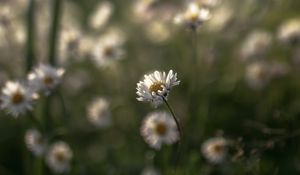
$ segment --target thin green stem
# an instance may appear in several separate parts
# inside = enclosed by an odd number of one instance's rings
[[[27,73],[31,70],[34,63],[35,57],[34,52],[34,48],[35,30],[35,25],[34,21],[35,15],[35,0],[30,0],[28,8],[27,17],[27,40],[26,57],[26,73]]]
[[[64,120],[64,124],[68,123],[67,122],[68,116],[69,118],[69,113],[67,109],[65,101],[62,94],[61,94],[59,90],[58,93],[57,93],[59,97],[63,110],[63,112],[64,118],[63,116]]]
[[[52,26],[50,34],[50,41],[49,58],[49,63],[52,65],[56,65],[56,60],[57,54],[56,56],[57,45],[59,30],[60,18],[61,14],[62,4],[63,0],[54,0],[53,5],[53,11]]]
[[[43,128],[41,124],[37,118],[35,116],[33,112],[29,112],[29,118],[31,121],[35,126],[36,127],[40,130],[44,129]]]

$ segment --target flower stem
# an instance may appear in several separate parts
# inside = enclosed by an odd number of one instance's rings
[[[27,37],[26,60],[26,73],[28,73],[31,69],[34,63],[35,58],[34,57],[34,42],[35,26],[34,22],[35,12],[35,0],[30,0],[28,7],[27,18]]]

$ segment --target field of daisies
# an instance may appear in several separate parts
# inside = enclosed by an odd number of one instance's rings
[[[0,175],[293,175],[300,174],[300,0],[0,0],[0,171]]]

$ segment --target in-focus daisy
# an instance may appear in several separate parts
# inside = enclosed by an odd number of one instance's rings
[[[278,38],[282,43],[287,44],[293,44],[299,42],[300,38],[300,19],[290,19],[282,24],[279,28],[278,33]]]
[[[1,108],[6,110],[9,113],[16,117],[17,117],[21,114],[23,114],[27,111],[33,109],[33,100],[37,98],[38,97],[36,93],[32,90],[19,82],[8,81],[5,85],[2,90],[2,94],[0,98],[1,100]]]
[[[55,68],[49,65],[41,64],[33,70],[28,76],[28,79],[30,87],[38,91],[42,91],[43,92],[47,95],[49,95],[51,91],[57,87],[60,83],[63,75],[65,71],[61,68]]]
[[[270,46],[272,42],[272,38],[271,34],[265,31],[261,30],[256,30],[249,34],[248,36],[242,45],[241,52],[240,50],[241,54],[243,60],[247,60],[263,56]]]
[[[159,112],[154,112],[147,115],[143,122],[141,129],[141,134],[149,145],[151,147],[155,149],[160,149],[163,143],[164,144],[170,145],[172,144],[179,140],[179,133],[175,122],[171,115],[169,113],[162,111],[157,111]]]
[[[196,2],[190,2],[187,6],[186,10],[183,12],[177,15],[176,16],[174,20],[176,21],[173,21],[177,24],[182,24],[188,28],[193,30],[197,30],[203,23],[209,19],[210,19],[210,13],[209,9]]]
[[[245,76],[246,82],[251,88],[256,89],[261,89],[267,85],[270,82],[271,78],[271,68],[269,63],[258,61],[258,62],[254,62],[248,65],[246,69],[246,73]]]
[[[34,155],[39,156],[43,155],[45,151],[46,147],[46,144],[43,138],[41,133],[38,130],[34,129],[30,129],[26,131],[25,136],[25,143],[27,147]]]
[[[124,39],[121,33],[109,32],[110,33],[106,34],[102,37],[99,40],[96,44],[94,49],[92,58],[97,65],[97,66],[102,67],[108,66],[110,64],[115,61],[120,60],[123,58],[124,58],[125,52],[123,48]]]
[[[227,147],[228,145],[227,140],[221,137],[215,137],[217,138],[212,138],[205,141],[202,145],[201,150],[203,155],[209,162],[217,164],[220,163],[224,162],[225,158],[226,158],[228,149]]]
[[[138,101],[145,101],[153,103],[155,107],[156,107],[162,103],[167,98],[170,91],[174,86],[179,85],[180,81],[177,80],[177,73],[173,73],[173,72],[174,71],[170,70],[167,75],[165,72],[154,71],[156,72],[146,75],[144,75],[144,80],[137,83],[137,90],[136,94],[140,97],[137,98]]]
[[[47,155],[46,160],[49,167],[53,172],[58,173],[64,173],[69,171],[70,169],[70,162],[73,156],[72,150],[70,148],[65,142],[61,141],[54,143],[50,148]]]
[[[109,1],[103,1],[105,2],[100,2],[96,9],[92,14],[89,19],[89,25],[94,29],[99,29],[103,27],[106,24],[110,17],[113,11],[113,4]]]
[[[88,110],[87,118],[90,123],[100,128],[105,128],[110,126],[112,122],[110,109],[109,108],[109,103],[106,99],[102,98],[98,98],[92,102],[88,107],[87,112]]]

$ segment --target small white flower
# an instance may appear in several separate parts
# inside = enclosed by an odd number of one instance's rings
[[[261,89],[267,85],[270,82],[271,78],[271,69],[270,64],[269,64],[265,62],[254,62],[250,64],[249,64],[246,69],[246,75],[245,73],[246,82],[251,88],[256,89]]]
[[[265,31],[259,30],[255,31],[254,31],[248,35],[248,36],[242,45],[241,51],[241,55],[244,60],[247,60],[251,58],[261,57],[269,48],[272,42],[272,38],[271,34]]]
[[[292,44],[296,42],[299,42],[300,38],[300,19],[291,19],[283,23],[280,27],[278,31],[278,38],[282,43],[287,44]]]
[[[204,6],[201,6],[199,3],[195,2],[190,2],[187,6],[186,10],[184,12],[177,15],[176,15],[174,20],[175,24],[182,24],[188,28],[193,30],[197,30],[201,25],[211,17],[209,9]]]
[[[144,80],[137,83],[137,90],[136,94],[140,97],[137,98],[138,101],[143,101],[152,102],[154,105],[156,107],[162,103],[164,99],[163,98],[167,99],[169,93],[173,86],[179,85],[180,81],[177,81],[177,73],[173,73],[173,72],[171,69],[166,76],[166,72],[162,72],[156,71],[153,73],[146,75],[144,75]]]
[[[207,160],[212,163],[219,164],[217,163],[222,163],[225,159],[227,155],[228,150],[227,145],[228,145],[227,140],[221,137],[215,137],[217,138],[212,138],[205,141],[202,145],[201,149],[202,153]]]
[[[49,95],[51,91],[57,87],[60,83],[63,75],[65,71],[63,70],[65,69],[58,68],[58,69],[48,65],[42,64],[39,65],[39,66],[35,68],[33,72],[31,72],[28,76],[29,85],[34,89],[37,91],[41,91],[45,93],[47,95]]]
[[[46,160],[47,163],[49,167],[53,172],[57,173],[61,173],[68,172],[70,169],[70,162],[73,156],[72,150],[70,148],[65,142],[61,141],[54,143],[50,148],[47,155]]]
[[[101,2],[97,7],[97,8],[90,17],[89,20],[89,25],[94,29],[99,29],[101,28],[106,24],[110,17],[113,11],[113,6],[111,2],[109,1],[103,1],[105,2]]]
[[[92,58],[96,64],[100,67],[104,67],[107,66],[115,61],[120,60],[123,58],[124,58],[125,52],[123,48],[124,39],[122,35],[122,34],[115,32],[109,32],[99,39],[95,46],[92,54],[93,54]]]
[[[109,103],[106,99],[102,98],[98,98],[95,100],[89,105],[87,110],[88,112],[87,118],[89,122],[96,126],[100,128],[106,128],[110,126],[112,122],[110,109],[109,108]]]
[[[142,172],[141,175],[160,175],[161,173],[156,169],[152,166],[150,166],[146,167]]]
[[[27,130],[25,134],[25,143],[28,149],[36,156],[40,156],[44,154],[46,147],[46,146],[45,142],[41,134],[38,130],[34,129],[29,129],[31,130]]]
[[[171,115],[169,113],[161,111],[157,111],[159,112],[153,112],[147,115],[143,122],[141,129],[141,134],[144,138],[145,140],[150,146],[151,147],[155,149],[160,149],[163,143],[164,144],[170,145],[172,144],[179,140],[179,133],[175,122]]]
[[[33,108],[33,100],[37,98],[38,97],[36,93],[24,85],[19,82],[8,81],[5,85],[2,90],[2,94],[0,98],[1,100],[1,108],[7,110],[7,112],[11,114],[17,118],[20,114],[24,114],[26,111],[34,109]]]

